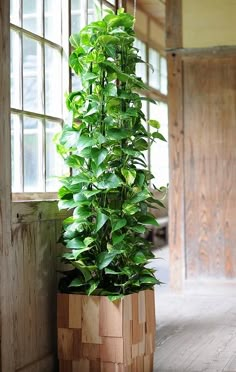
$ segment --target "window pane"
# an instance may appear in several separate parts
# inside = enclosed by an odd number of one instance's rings
[[[32,32],[37,34],[42,35],[42,9],[43,1],[35,0],[22,0],[23,8],[23,28],[24,28]]]
[[[78,91],[82,89],[82,85],[81,80],[78,76],[73,73],[72,76],[72,91]]]
[[[156,187],[165,186],[169,181],[169,170],[168,143],[160,140],[156,140],[151,147],[151,154],[150,152],[151,160],[151,171],[155,178],[151,180],[151,185],[155,184]],[[160,131],[167,140],[168,138],[168,113],[167,104],[161,102],[158,105],[150,104],[150,118],[154,119],[159,121],[161,125]],[[151,127],[150,130],[155,132],[155,129]]]
[[[11,64],[10,62],[11,70],[11,107],[12,107],[20,109],[21,107],[21,66],[20,39],[20,35],[16,32],[11,30]]]
[[[62,85],[61,56],[60,52],[54,48],[45,45],[45,106],[46,114],[58,117],[61,117],[62,105],[62,98],[61,85]]]
[[[81,29],[82,28],[81,21],[81,17],[79,13],[77,12],[79,11],[72,11],[71,20],[71,34],[76,33],[78,33]]]
[[[71,0],[71,10],[76,10],[80,9],[81,5],[81,0],[75,0]],[[85,0],[82,0],[83,1]]]
[[[56,43],[61,44],[61,1],[57,0],[56,5],[55,7],[55,2],[51,0],[45,0],[45,38],[51,40]]]
[[[167,94],[167,65],[166,58],[162,57],[161,57],[160,61],[161,75],[161,85],[160,89],[163,94]]]
[[[154,88],[159,90],[160,88],[160,79],[159,75],[160,73],[159,68],[160,60],[159,62],[160,57],[158,52],[151,48],[149,50],[149,62],[152,66],[154,70],[153,72],[150,68],[149,77],[149,84]]]
[[[11,117],[11,155],[12,165],[11,163],[12,169],[12,191],[15,192],[19,192],[23,191],[22,178],[22,161],[21,157],[22,153],[22,129],[20,117],[18,115],[12,114]]]
[[[10,3],[10,22],[19,26],[21,25],[20,22],[20,9],[19,0],[11,0]]]
[[[25,110],[36,112],[42,112],[42,78],[43,80],[42,71],[43,71],[42,67],[41,48],[40,43],[32,39],[27,37],[23,37],[23,105]]]
[[[42,154],[43,147],[42,124],[40,120],[33,118],[28,117],[24,116],[24,140],[23,138],[24,145],[24,191],[28,192],[37,191],[44,191],[44,183],[42,175],[43,165],[43,152]]]
[[[145,83],[147,82],[147,78],[146,74],[147,70],[147,65],[144,63],[138,63],[136,66],[136,74],[137,76],[142,78],[142,79]],[[135,46],[138,50],[139,49],[138,55],[140,56],[143,61],[146,61],[146,44],[141,41],[137,39],[135,41]]]
[[[56,122],[50,121],[46,121],[46,191],[55,191],[59,188],[59,183],[56,177],[57,177],[63,174],[64,165],[62,164],[64,163],[62,157],[57,153],[55,144],[53,141],[53,137],[54,137],[56,133],[60,132],[61,128],[61,124]]]

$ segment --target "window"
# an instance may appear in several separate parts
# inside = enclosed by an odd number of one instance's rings
[[[168,138],[168,123],[167,94],[167,66],[166,59],[161,52],[152,48],[149,48],[147,44],[137,39],[134,46],[139,49],[142,60],[147,61],[150,67],[141,63],[137,65],[136,74],[143,79],[143,80],[150,88],[149,97],[157,100],[158,104],[157,105],[143,101],[143,111],[147,119],[153,119],[159,121],[161,125],[161,132],[166,139]],[[158,187],[167,185],[169,181],[168,148],[168,143],[163,141],[159,141],[153,144],[149,151],[145,155],[150,170],[154,177],[151,181],[151,185]],[[148,130],[152,131],[151,126]]]
[[[58,189],[57,176],[69,171],[65,168],[53,142],[53,138],[60,130],[64,120],[68,116],[64,103],[64,93],[69,91],[70,87],[74,90],[80,89],[80,81],[68,68],[69,45],[68,40],[70,34],[79,32],[87,23],[96,19],[101,5],[103,10],[109,8],[114,10],[117,4],[121,5],[121,1],[113,0],[57,0],[56,4],[51,0],[11,0],[11,142],[12,170],[12,193],[54,192]],[[136,39],[136,47],[140,50],[142,59],[147,60],[154,65],[154,73],[148,72],[146,65],[141,62],[137,67],[137,74],[145,82],[151,86],[151,96],[156,97],[156,93],[160,93],[164,97],[167,93],[167,83],[166,60],[159,52],[148,48],[144,42]],[[147,115],[151,110],[151,106],[145,102]],[[149,160],[155,155],[149,152],[145,155]],[[152,168],[152,158],[148,166]]]
[[[62,12],[66,13],[68,3],[64,0],[58,0],[56,8],[51,0],[38,1],[34,0],[11,0],[11,129],[12,161],[12,192],[49,192],[57,190],[57,182],[55,176],[63,173],[63,164],[61,158],[57,154],[52,140],[54,136],[61,128],[64,114],[63,93],[68,87],[68,69],[64,69],[65,63],[64,59],[65,49],[63,35],[61,31],[64,27],[61,16]]]

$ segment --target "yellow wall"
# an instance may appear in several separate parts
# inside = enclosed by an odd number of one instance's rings
[[[183,42],[183,47],[187,48],[220,46],[227,45],[236,45],[236,0],[182,0]]]

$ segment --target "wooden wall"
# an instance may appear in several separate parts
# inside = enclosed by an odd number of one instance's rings
[[[195,49],[183,48],[182,39],[181,16],[181,1],[167,0],[167,45],[169,80],[169,135],[170,157],[169,226],[171,284],[174,289],[182,289],[191,280],[197,282],[211,279],[227,283],[236,283],[236,191],[235,187],[236,177],[236,47],[218,47]]]

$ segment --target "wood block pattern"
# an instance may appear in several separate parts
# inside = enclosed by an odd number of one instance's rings
[[[60,372],[133,372],[153,372],[153,359],[155,335],[155,326],[154,291],[148,290],[142,292],[126,296],[121,300],[112,303],[106,297],[78,295],[76,294],[58,294],[58,352]]]

